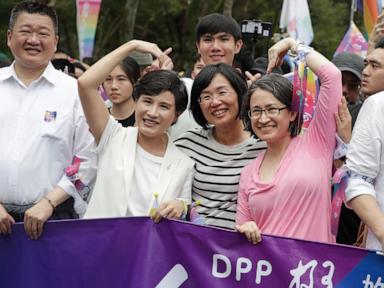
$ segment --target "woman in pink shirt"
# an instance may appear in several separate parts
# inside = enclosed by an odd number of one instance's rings
[[[277,74],[268,74],[257,81],[251,86],[243,115],[246,123],[259,138],[267,143],[267,150],[261,154],[242,170],[239,186],[239,191],[236,218],[237,230],[245,235],[249,241],[255,244],[261,240],[261,233],[325,242],[335,242],[334,238],[331,232],[330,222],[331,198],[331,172],[336,131],[335,116],[342,93],[341,74],[337,68],[323,56],[311,48],[297,43],[293,38],[287,38],[275,44],[269,51],[269,58],[268,73],[274,67],[281,63],[282,57],[290,50],[296,53],[318,77],[321,83],[319,98],[317,103],[315,115],[308,128],[304,134],[300,134],[302,119],[297,119],[298,113],[291,108],[293,87],[289,80]]]

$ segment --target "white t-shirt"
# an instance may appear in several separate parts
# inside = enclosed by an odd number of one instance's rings
[[[157,179],[158,179],[160,172],[161,165],[163,161],[163,157],[156,156],[147,152],[139,145],[137,145],[136,150],[135,164],[135,168],[133,173],[131,193],[130,201],[128,203],[127,212],[126,216],[137,216],[148,215],[148,205],[153,199],[156,188]]]

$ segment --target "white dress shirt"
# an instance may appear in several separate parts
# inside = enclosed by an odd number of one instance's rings
[[[74,185],[65,174],[65,168],[70,166],[75,155],[82,160],[79,173],[82,173],[82,182],[88,186],[96,171],[94,154],[90,148],[93,146],[93,138],[88,129],[79,100],[76,80],[57,70],[50,63],[43,74],[28,86],[24,85],[17,76],[13,64],[9,67],[0,69],[0,203],[20,205],[32,204],[37,202],[57,185],[64,189],[68,194],[75,198],[75,208],[79,214],[85,211],[86,204],[81,198]]]
[[[351,173],[351,176],[346,191],[346,200],[348,201],[357,196],[367,194],[375,198],[382,212],[384,213],[384,119],[384,91],[369,97],[364,103],[360,111],[355,125],[353,131],[352,139],[349,145],[347,156],[347,167]],[[370,230],[368,233],[366,248],[378,250],[381,250],[381,244]]]

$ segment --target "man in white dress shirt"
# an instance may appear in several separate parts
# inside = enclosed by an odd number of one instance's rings
[[[75,218],[85,211],[84,195],[80,195],[78,191],[86,191],[95,171],[93,155],[90,148],[93,141],[84,117],[79,100],[76,80],[54,69],[50,61],[56,49],[58,41],[57,15],[54,10],[44,4],[33,2],[21,2],[12,9],[7,36],[7,43],[15,59],[12,66],[0,69],[0,153],[0,234],[10,234],[13,222],[24,222],[25,231],[31,239],[37,239],[42,233],[44,223],[49,219]]]
[[[349,145],[347,156],[347,165],[350,175],[348,186],[346,190],[346,199],[348,203],[369,228],[367,237],[366,248],[378,250],[384,250],[384,80],[384,38],[377,43],[375,50],[369,54],[365,60],[365,67],[363,71],[362,85],[361,90],[365,95],[369,96],[365,101],[361,109],[354,127],[352,139]]]

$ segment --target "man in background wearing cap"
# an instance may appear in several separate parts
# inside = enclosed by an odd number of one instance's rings
[[[136,61],[140,68],[140,73],[141,77],[148,72],[150,71],[148,70],[153,62],[154,61],[151,54],[149,53],[145,53],[137,51],[135,51],[129,54],[129,56],[133,58]]]
[[[360,91],[362,76],[362,72],[364,68],[364,59],[358,55],[351,53],[347,52],[343,52],[336,55],[332,62],[342,73],[342,87],[343,95],[346,99],[348,104],[348,109],[352,117],[352,128],[353,128],[359,112],[362,105],[362,101],[360,98]]]
[[[355,125],[351,141],[349,145],[347,156],[347,168],[350,176],[346,192],[346,201],[369,228],[366,244],[366,248],[380,250],[384,250],[384,143],[384,39],[381,39],[365,60],[365,67],[362,74],[361,91],[369,97],[365,100]]]
[[[348,110],[352,117],[352,127],[353,127],[362,104],[360,97],[360,89],[362,74],[364,67],[364,62],[363,58],[355,54],[347,52],[343,52],[336,55],[332,61],[335,65],[342,73],[342,89],[343,95],[346,99],[348,104]],[[337,243],[352,245],[356,242],[358,232],[361,220],[360,219],[353,210],[349,209],[343,204],[341,209],[340,214],[337,238],[336,239]],[[345,160],[344,155],[340,160],[340,167]],[[334,166],[338,167],[337,162]]]

